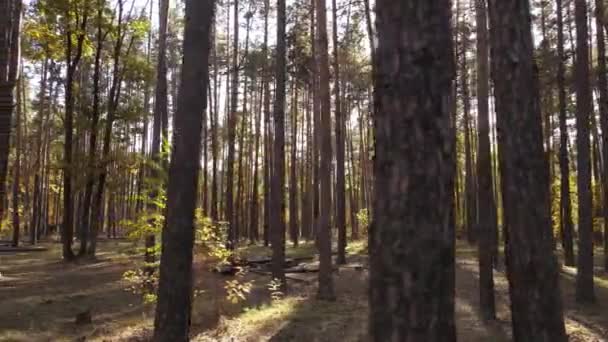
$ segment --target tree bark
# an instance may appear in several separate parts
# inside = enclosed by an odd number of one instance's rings
[[[162,234],[162,248],[157,309],[156,307],[154,341],[188,341],[193,293],[193,272],[192,267],[195,232],[194,225],[200,163],[202,123],[205,119],[207,100],[206,94],[209,74],[208,58],[210,49],[210,29],[215,5],[213,0],[187,0],[185,11],[185,26],[183,46],[183,60],[177,109],[174,119],[174,129],[171,160],[169,171],[166,224]]]
[[[316,45],[318,56],[319,88],[320,109],[319,114],[319,137],[320,157],[319,168],[320,188],[319,217],[317,229],[317,241],[319,252],[319,283],[317,297],[322,300],[335,300],[335,296],[333,283],[332,266],[331,218],[332,206],[331,191],[332,193],[331,174],[332,151],[331,134],[331,107],[330,102],[328,40],[327,30],[326,7],[325,0],[316,0]]]
[[[593,228],[592,215],[591,169],[590,150],[590,117],[593,113],[592,96],[589,75],[590,77],[588,36],[587,5],[585,0],[575,0],[576,42],[575,81],[576,93],[577,159],[578,170],[577,174],[578,196],[579,203],[578,210],[579,222],[578,227],[579,235],[576,286],[576,297],[578,302],[595,302],[593,278],[593,245],[592,236]]]
[[[374,211],[369,237],[370,261],[370,331],[373,341],[456,341],[454,321],[454,256],[453,223],[450,218],[454,171],[453,136],[451,124],[451,103],[454,68],[450,0],[379,0],[376,5],[378,42],[374,79],[375,91],[374,98],[375,112],[374,129],[376,136],[374,167],[375,180],[373,197]]]
[[[559,283],[559,272],[556,258],[553,252],[553,239],[549,206],[549,172],[543,147],[542,120],[539,99],[539,81],[534,60],[529,0],[489,0],[489,8],[492,76],[495,91],[502,192],[507,239],[506,244],[506,263],[510,294],[514,341],[566,341]]]
[[[564,252],[564,260],[566,266],[574,266],[575,262],[574,258],[573,243],[573,228],[570,189],[570,171],[568,151],[568,136],[566,114],[567,100],[565,78],[565,65],[566,58],[564,50],[563,13],[562,0],[556,0],[557,14],[557,39],[558,61],[557,81],[558,87],[559,115],[560,137],[560,145],[559,158],[561,178],[560,183],[560,229],[562,245]]]
[[[339,44],[337,22],[337,11],[336,0],[332,0],[332,15],[333,37],[333,53],[334,85],[335,124],[336,156],[336,192],[335,196],[336,206],[336,224],[338,232],[338,245],[337,264],[346,264],[346,213],[345,204],[346,200],[345,177],[345,141],[344,137],[345,125],[344,114],[341,107],[340,76]]]
[[[487,18],[485,0],[476,0],[477,50],[477,91],[478,135],[477,172],[478,181],[477,194],[479,207],[478,214],[479,219],[477,232],[478,236],[478,248],[480,295],[480,306],[483,317],[488,320],[496,319],[495,308],[493,266],[497,263],[494,259],[494,245],[498,242],[494,240],[497,229],[497,221],[494,215],[496,210],[492,188],[492,177],[491,154],[489,136],[489,108],[488,104],[489,92],[489,60]]]
[[[603,24],[603,20],[605,8],[603,0],[595,0],[596,10],[596,29],[598,62],[597,69],[600,109],[600,122],[602,133],[602,157],[604,163],[603,172],[603,197],[604,235],[604,267],[608,272],[608,168],[606,164],[608,160],[608,128],[608,81],[606,75],[607,71],[606,60],[606,54],[605,37]]]
[[[285,203],[284,196],[285,174],[285,124],[284,120],[286,83],[286,7],[285,0],[277,0],[277,45],[275,65],[275,73],[276,83],[274,109],[274,155],[273,162],[274,170],[271,185],[271,220],[270,231],[272,243],[272,278],[280,281],[282,290],[285,293],[287,286],[284,269],[285,259]]]
[[[239,51],[238,43],[239,35],[239,14],[238,12],[239,0],[234,0],[234,32],[233,43],[232,66],[232,78],[230,102],[230,106],[227,131],[228,137],[227,143],[228,145],[228,153],[226,163],[226,175],[225,218],[229,223],[228,245],[230,249],[236,248],[237,234],[238,229],[234,210],[234,197],[233,192],[234,184],[234,166],[236,134],[236,125],[238,121],[237,107],[238,103],[239,69],[238,61]]]

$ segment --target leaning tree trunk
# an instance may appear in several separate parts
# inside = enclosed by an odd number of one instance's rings
[[[450,22],[451,0],[378,0],[377,7],[378,47],[376,53],[374,81],[376,91],[374,96],[376,145],[374,163],[374,209],[369,238],[370,258],[370,333],[374,341],[455,341],[454,310],[454,256],[453,223],[451,211],[454,172],[453,139],[450,102],[454,75],[453,47]]]
[[[533,47],[529,0],[489,0],[489,6],[492,73],[495,88],[497,123],[499,132],[498,141],[504,209],[504,223],[507,227],[506,260],[510,294],[514,341],[566,341],[559,283],[559,271],[556,258],[553,252],[553,239],[549,206],[549,172],[543,147],[542,120],[539,99],[539,81],[533,55]]]
[[[156,307],[154,341],[188,341],[193,293],[193,272],[192,267],[194,238],[195,234],[194,223],[200,165],[202,124],[205,119],[209,67],[207,62],[210,48],[210,30],[214,9],[214,0],[186,0],[186,14],[183,47],[183,59],[180,88],[176,113],[174,119],[174,129],[167,198],[167,215],[166,224],[162,234],[162,248],[157,309]]]

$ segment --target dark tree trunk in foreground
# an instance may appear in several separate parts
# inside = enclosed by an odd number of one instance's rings
[[[564,251],[564,261],[566,266],[574,266],[573,235],[573,226],[569,180],[570,178],[570,172],[568,150],[568,137],[566,117],[566,106],[567,108],[565,77],[565,64],[566,58],[564,50],[563,13],[562,0],[556,0],[557,14],[557,29],[558,71],[557,78],[558,90],[559,112],[560,140],[560,145],[559,158],[561,178],[560,183],[560,218],[562,247]]]
[[[193,273],[192,267],[194,236],[195,238],[194,215],[196,206],[201,150],[202,123],[205,119],[207,100],[206,92],[208,84],[208,62],[210,39],[210,30],[214,7],[214,0],[187,0],[185,11],[185,26],[183,48],[183,60],[177,109],[174,119],[174,130],[169,175],[166,224],[162,234],[162,248],[157,308],[156,309],[154,341],[189,341],[190,318],[193,293],[192,285]]]
[[[271,181],[270,220],[271,218],[270,231],[272,246],[272,275],[273,279],[278,279],[281,283],[284,292],[287,286],[286,282],[284,269],[285,259],[285,202],[283,189],[285,184],[285,125],[284,118],[285,114],[286,70],[286,7],[285,0],[278,0],[277,5],[277,45],[275,65],[276,92],[274,107],[274,126],[275,130],[274,149],[274,176]]]
[[[495,88],[499,151],[502,180],[502,191],[504,207],[504,223],[507,228],[506,260],[510,294],[514,341],[566,341],[561,302],[561,293],[558,281],[559,272],[556,258],[553,252],[553,240],[549,207],[549,172],[543,148],[543,141],[537,68],[534,63],[529,0],[489,0],[492,73]]]
[[[318,58],[320,111],[319,130],[320,161],[319,165],[320,191],[319,216],[317,228],[317,241],[319,252],[319,271],[318,298],[324,300],[331,300],[335,299],[332,270],[331,217],[332,208],[331,195],[332,188],[331,179],[332,145],[331,140],[331,107],[330,103],[328,42],[325,0],[316,0],[316,17],[317,31],[316,42]]]
[[[591,90],[590,77],[587,12],[586,0],[575,0],[576,39],[576,63],[575,68],[576,108],[576,123],[577,133],[576,137],[577,155],[577,174],[578,196],[579,203],[578,210],[579,223],[578,228],[579,235],[576,286],[576,297],[579,302],[595,302],[593,278],[593,247],[592,234],[593,224],[591,180],[590,137],[590,117],[593,113],[592,95]]]
[[[454,172],[453,140],[450,99],[454,74],[451,27],[451,0],[377,0],[377,20],[378,46],[375,57],[375,120],[376,144],[374,164],[375,185],[374,212],[369,238],[370,260],[370,332],[373,341],[455,341],[454,310],[454,259],[453,222],[450,215]]]
[[[495,319],[495,306],[493,273],[494,257],[494,247],[497,243],[495,239],[497,229],[496,208],[493,195],[491,155],[489,135],[489,108],[488,104],[489,90],[489,60],[487,18],[486,12],[487,10],[485,0],[476,0],[477,48],[477,85],[478,139],[477,170],[478,184],[477,188],[478,206],[478,248],[480,294],[480,308],[484,319]]]

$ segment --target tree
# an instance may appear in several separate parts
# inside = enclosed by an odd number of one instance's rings
[[[331,177],[332,148],[331,139],[331,113],[329,81],[329,65],[326,8],[325,0],[316,0],[316,17],[317,23],[316,44],[318,56],[320,115],[319,126],[320,144],[320,159],[319,168],[320,188],[319,217],[317,229],[319,256],[319,277],[318,298],[324,300],[335,300],[333,284],[331,248],[331,214],[332,210],[331,195],[332,190]]]
[[[480,308],[485,319],[495,319],[494,283],[492,266],[497,262],[494,258],[494,247],[497,242],[495,238],[497,234],[496,208],[492,188],[492,171],[489,132],[489,109],[488,105],[489,89],[489,60],[487,18],[485,0],[476,0],[477,48],[477,90],[478,134],[477,171],[478,183],[477,189],[478,205],[478,242],[478,255],[480,275],[479,279],[480,285]]]
[[[374,102],[376,139],[374,165],[374,209],[369,239],[370,259],[370,333],[374,341],[455,341],[454,310],[454,225],[450,215],[454,173],[453,138],[450,101],[454,76],[453,49],[450,20],[451,8],[449,0],[379,0],[376,4],[378,44],[375,56],[374,81]]]
[[[593,278],[593,249],[592,232],[593,228],[592,215],[591,171],[590,152],[590,116],[593,112],[592,97],[589,75],[590,75],[587,14],[587,5],[585,0],[575,0],[576,44],[575,84],[576,92],[576,119],[577,137],[576,141],[577,151],[577,172],[578,198],[579,202],[578,211],[579,222],[578,227],[579,235],[576,286],[576,297],[579,302],[595,302]]]
[[[65,130],[63,184],[63,219],[62,230],[63,258],[68,261],[72,260],[75,256],[72,250],[74,223],[74,199],[73,186],[74,172],[73,156],[74,152],[73,141],[74,109],[75,105],[74,88],[75,74],[83,54],[89,11],[89,0],[85,0],[81,3],[75,3],[69,2],[65,3],[63,23],[65,42],[65,56],[67,64],[65,87],[65,107],[64,130]],[[75,15],[76,11],[80,15]]]
[[[166,224],[162,234],[162,248],[158,297],[155,320],[154,341],[188,341],[193,292],[192,283],[193,274],[192,270],[193,248],[195,232],[194,227],[194,217],[196,204],[201,152],[202,123],[205,119],[205,112],[207,108],[207,93],[209,71],[208,60],[210,48],[210,38],[211,24],[215,5],[213,0],[187,0],[185,11],[185,26],[183,48],[183,60],[177,108],[174,120],[174,130],[172,146],[172,155],[169,171]]]
[[[21,0],[2,0],[0,3],[0,111],[0,217],[3,217],[4,211],[4,205],[6,194],[6,182],[8,167],[9,144],[11,129],[11,123],[14,107],[14,90],[18,74],[19,66],[19,43],[21,7]]]
[[[230,102],[230,106],[227,119],[228,123],[228,135],[227,146],[228,150],[226,164],[225,220],[229,222],[228,242],[229,248],[235,248],[238,237],[237,235],[238,229],[236,220],[236,216],[234,212],[234,197],[233,192],[234,184],[234,169],[236,134],[236,127],[238,119],[237,113],[238,99],[239,75],[239,66],[238,62],[239,54],[239,0],[234,0],[234,32],[233,43],[232,66],[232,78]]]
[[[337,23],[337,11],[336,0],[332,0],[333,49],[333,66],[335,79],[334,90],[335,112],[336,167],[336,192],[335,196],[336,204],[336,224],[338,232],[338,247],[337,264],[346,264],[346,255],[345,251],[347,242],[346,239],[346,217],[345,204],[346,200],[345,179],[345,144],[344,133],[345,129],[343,113],[341,108],[340,75],[339,45]]]
[[[553,252],[553,240],[549,207],[549,172],[543,148],[542,122],[539,98],[539,84],[536,66],[534,62],[529,0],[489,0],[491,67],[495,90],[497,123],[499,132],[498,141],[504,216],[504,223],[508,232],[505,252],[511,303],[511,310],[514,341],[566,341],[558,278],[559,272],[556,258]]]
[[[561,177],[560,184],[560,227],[562,246],[564,253],[565,266],[574,266],[573,235],[573,230],[572,213],[570,195],[570,170],[568,152],[568,136],[566,118],[566,107],[565,62],[564,42],[563,13],[562,0],[556,0],[557,14],[557,35],[558,65],[557,78],[559,109],[560,143],[559,160]]]
[[[271,182],[271,219],[270,230],[272,245],[272,273],[273,279],[279,279],[284,292],[287,286],[284,269],[285,259],[285,202],[283,189],[285,184],[285,108],[286,74],[286,9],[285,0],[278,0],[277,5],[277,46],[275,64],[275,70],[276,84],[274,108],[274,124],[275,132],[274,136],[273,171],[274,176]]]
[[[21,125],[25,126],[25,122],[22,123],[22,117],[26,117],[22,112],[25,107],[23,104],[24,99],[20,90],[23,86],[23,82],[20,78],[20,65],[21,55],[20,46],[21,42],[20,37],[21,26],[22,6],[21,1],[14,1],[12,9],[12,23],[10,33],[10,61],[8,77],[8,82],[17,85],[17,107],[15,125],[16,134],[14,146],[15,144],[16,155],[14,169],[13,194],[13,234],[12,245],[17,248],[19,241],[20,226],[19,207],[20,177],[22,146],[22,130]],[[0,187],[3,188],[5,184],[1,183]],[[0,216],[2,211],[0,209]]]
[[[608,134],[603,133],[608,131],[608,81],[607,76],[605,36],[603,26],[604,4],[604,0],[596,0],[596,34],[598,61],[597,72],[600,107],[600,123],[602,131],[602,159],[604,162],[603,173],[603,205],[604,227],[604,268],[608,271],[608,169],[605,162],[608,160]]]

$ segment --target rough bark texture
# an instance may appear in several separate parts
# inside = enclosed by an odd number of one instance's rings
[[[590,116],[593,112],[592,97],[590,81],[589,50],[588,37],[587,6],[585,0],[575,0],[576,39],[576,59],[575,72],[576,104],[576,119],[577,137],[576,141],[577,151],[577,174],[578,196],[579,201],[578,212],[579,221],[578,228],[579,235],[576,286],[576,297],[579,302],[595,302],[593,279],[592,204],[591,179],[590,141]]]
[[[284,292],[287,286],[284,269],[285,259],[285,200],[283,191],[285,183],[285,109],[286,75],[286,7],[285,0],[278,0],[277,5],[277,45],[275,65],[275,74],[276,82],[274,110],[274,126],[275,130],[274,143],[274,157],[273,162],[274,170],[271,185],[271,196],[270,211],[271,219],[270,232],[272,244],[272,275],[273,279],[278,279]]]
[[[188,341],[193,290],[192,286],[193,272],[192,268],[193,248],[195,233],[194,224],[200,164],[202,123],[205,119],[207,100],[206,91],[208,84],[208,59],[210,48],[210,30],[214,9],[214,0],[187,0],[185,11],[186,15],[183,47],[183,60],[179,95],[175,117],[171,159],[169,173],[166,226],[163,230],[162,239],[162,249],[157,307],[156,311],[154,341]]]
[[[548,168],[544,152],[537,68],[534,63],[529,0],[490,0],[489,5],[492,75],[495,87],[497,121],[504,215],[507,235],[506,258],[511,304],[513,335],[515,341],[566,341],[561,302],[561,293],[558,281],[559,272],[556,258],[553,252],[553,240],[549,207]]]
[[[489,59],[487,19],[485,0],[476,0],[477,50],[477,97],[478,131],[477,174],[478,185],[477,189],[478,205],[478,248],[479,252],[478,257],[480,274],[479,278],[480,288],[480,306],[482,314],[485,319],[495,319],[494,281],[493,276],[494,255],[495,237],[497,230],[496,208],[494,200],[492,185],[492,171],[489,132],[489,108],[488,104],[489,92]]]
[[[319,252],[319,275],[318,298],[322,300],[335,300],[332,271],[331,242],[331,214],[332,210],[331,195],[332,190],[331,177],[332,148],[331,137],[331,107],[330,102],[328,40],[327,30],[326,7],[325,0],[316,0],[316,21],[317,27],[316,43],[318,58],[320,111],[319,122],[319,142],[320,156],[319,169],[320,189],[319,216],[317,228],[317,241]]]
[[[451,0],[378,0],[377,5],[377,21],[378,45],[375,58],[375,120],[376,144],[374,164],[375,183],[374,213],[369,235],[370,261],[370,331],[373,341],[455,341],[454,310],[454,284],[453,279],[454,259],[453,222],[450,215],[454,173],[453,162],[453,136],[451,122],[451,93],[454,70],[453,48],[450,19]]]
[[[564,253],[564,263],[568,266],[574,266],[573,235],[573,227],[570,190],[569,184],[570,174],[568,151],[568,135],[566,117],[566,106],[567,108],[565,77],[565,62],[566,58],[564,50],[563,13],[562,0],[556,0],[557,13],[558,69],[557,79],[558,89],[559,113],[560,139],[560,145],[559,158],[561,178],[560,183],[560,215],[560,230],[562,246]]]

